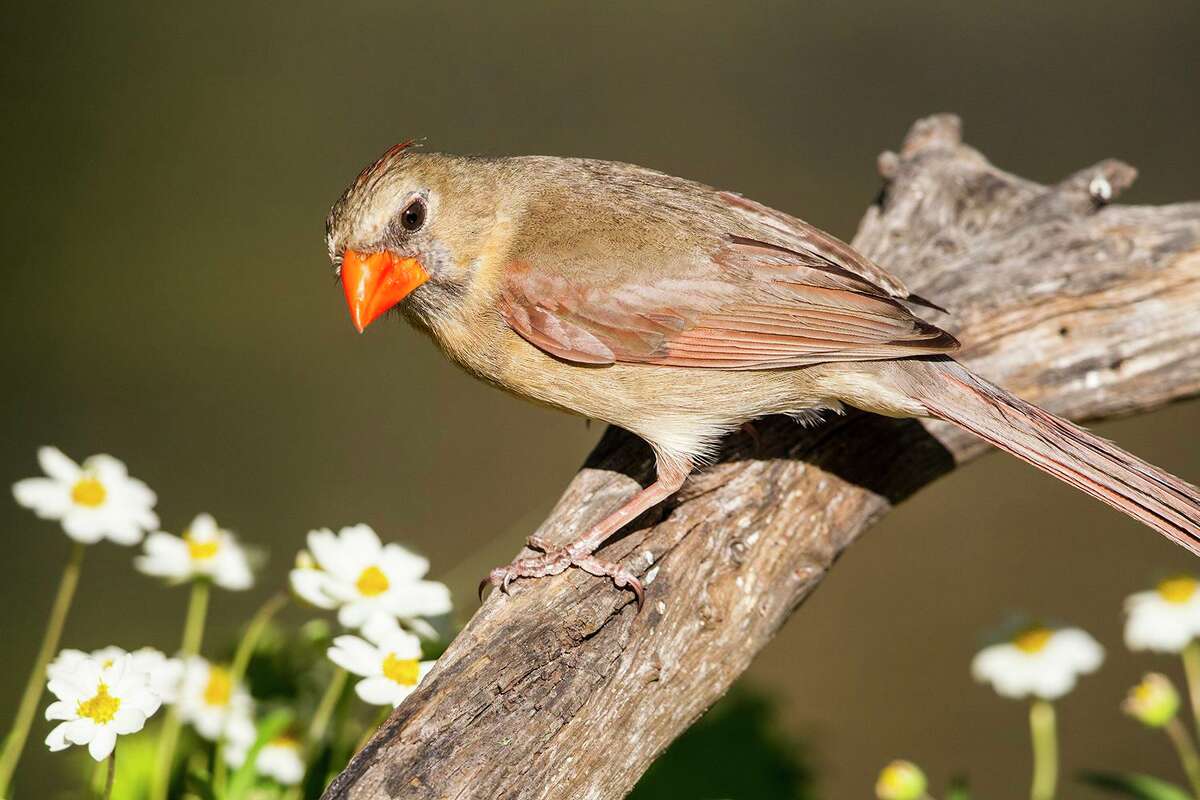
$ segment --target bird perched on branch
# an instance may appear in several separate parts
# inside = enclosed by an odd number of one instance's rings
[[[1200,493],[1195,487],[978,377],[947,355],[959,347],[955,337],[918,317],[913,307],[942,310],[908,291],[903,282],[840,240],[798,219],[731,193],[628,164],[552,157],[472,158],[413,151],[407,143],[395,146],[359,175],[334,206],[327,221],[327,246],[358,330],[395,307],[465,370],[518,396],[623,427],[647,441],[656,455],[657,480],[569,544],[558,548],[531,537],[541,554],[495,569],[485,581],[506,589],[511,580],[557,574],[573,565],[644,596],[633,572],[596,556],[597,549],[621,527],[678,490],[691,471],[712,458],[722,436],[757,417],[780,413],[802,417],[852,407],[894,417],[928,417],[948,420],[1141,521],[1200,555]]]

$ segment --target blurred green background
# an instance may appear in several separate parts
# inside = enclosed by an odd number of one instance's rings
[[[1196,149],[1200,120],[1199,4],[1193,1],[1005,3],[539,3],[142,3],[10,4],[1,34],[3,215],[8,282],[2,296],[0,483],[36,474],[35,447],[54,442],[76,458],[107,450],[158,491],[164,527],[177,532],[201,509],[271,553],[254,591],[217,594],[209,643],[220,644],[281,581],[308,528],[364,521],[428,554],[468,615],[479,575],[510,556],[549,508],[600,432],[581,421],[524,404],[470,380],[398,321],[357,336],[332,279],[322,243],[324,214],[347,182],[391,143],[413,136],[445,151],[576,155],[632,161],[743,192],[847,237],[880,185],[873,165],[919,115],[948,109],[964,116],[968,140],[1004,168],[1047,182],[1108,156],[1122,157],[1142,170],[1127,202],[1168,203],[1200,196]],[[994,456],[956,473],[902,506],[855,547],[751,669],[747,682],[772,697],[783,734],[802,741],[821,797],[866,797],[883,762],[903,754],[924,764],[938,785],[953,771],[968,770],[983,797],[1023,793],[1029,771],[1024,708],[971,683],[967,668],[981,632],[1016,609],[1084,625],[1109,647],[1108,663],[1060,705],[1065,773],[1087,766],[1140,769],[1182,779],[1164,741],[1119,716],[1117,701],[1146,668],[1176,669],[1171,660],[1123,651],[1120,600],[1168,570],[1196,567],[1184,553],[1133,523],[1013,460]],[[132,571],[131,551],[107,544],[92,548],[63,644],[176,647],[186,597]],[[11,716],[68,544],[62,533],[11,503],[0,504],[3,553],[0,723]],[[1200,479],[1200,404],[1186,404],[1098,429],[1144,457],[1193,481]],[[20,777],[25,797],[57,797],[75,777],[40,744],[48,725],[37,723]]]

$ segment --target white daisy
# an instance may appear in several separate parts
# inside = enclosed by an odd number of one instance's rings
[[[449,591],[444,584],[423,579],[429,568],[429,561],[394,543],[382,545],[377,535],[369,526],[362,524],[341,529],[337,535],[327,528],[308,533],[308,543],[312,558],[300,557],[290,575],[291,585],[300,597],[320,608],[337,609],[339,622],[347,628],[359,628],[376,618],[398,618],[411,626],[420,618],[447,614],[452,609]]]
[[[61,668],[48,684],[48,688],[58,698],[46,710],[46,719],[62,721],[48,735],[45,742],[51,751],[59,751],[71,745],[87,745],[89,753],[97,762],[108,757],[114,748],[117,736],[141,731],[148,717],[157,711],[161,703],[160,698],[150,690],[148,674],[134,667],[130,656],[121,653],[107,667],[99,660],[89,657],[74,662],[71,669]]]
[[[230,671],[225,667],[211,663],[200,657],[192,657],[186,662],[178,700],[178,707],[182,719],[191,724],[202,737],[214,741],[223,733],[229,741],[242,739],[248,725],[251,743],[254,739],[253,699],[242,685],[234,686]]]
[[[255,762],[255,768],[258,773],[274,780],[283,786],[293,786],[299,784],[304,776],[305,766],[301,744],[294,738],[284,735],[266,742],[260,750]]]
[[[363,628],[365,639],[352,635],[344,635],[335,638],[326,654],[334,663],[352,673],[364,677],[355,685],[355,691],[362,700],[373,705],[397,705],[411,693],[432,667],[434,662],[421,660],[422,653],[420,641],[416,636],[401,629],[395,621],[387,618],[376,618]]]
[[[111,666],[121,656],[129,655],[133,668],[148,674],[150,689],[166,704],[173,703],[176,699],[183,670],[183,664],[178,658],[169,658],[154,648],[144,647],[130,653],[114,645],[87,653],[73,649],[63,649],[47,667],[47,677],[51,679],[73,672],[81,662],[89,658],[96,659],[103,667]]]
[[[247,555],[232,533],[219,527],[211,514],[199,514],[180,538],[164,532],[151,533],[144,544],[145,554],[135,559],[135,566],[145,574],[166,578],[173,583],[201,577],[208,578],[223,589],[242,590],[250,588],[253,583],[253,575]]]
[[[296,785],[302,780],[305,770],[302,746],[298,740],[288,735],[281,735],[263,744],[255,760],[255,771],[261,775],[268,777],[285,786]],[[233,768],[240,768],[244,763],[247,755],[256,740],[256,732],[252,724],[242,726],[227,733],[225,755],[226,762]]]
[[[55,447],[41,447],[37,458],[47,477],[24,479],[13,485],[13,493],[18,503],[33,510],[40,518],[58,520],[69,537],[81,543],[91,544],[107,538],[119,544],[132,545],[139,543],[146,532],[157,527],[160,522],[153,510],[157,497],[144,483],[129,476],[124,463],[108,455],[93,455],[78,465]]]
[[[1103,661],[1104,651],[1097,641],[1083,630],[1075,628],[1052,629],[1042,626],[1031,626],[1019,632],[1008,641],[984,648],[972,660],[972,675],[980,682],[990,683],[999,694],[1013,698],[1032,696],[1047,700],[1057,699],[1073,689],[1079,675],[1095,671]]]
[[[1160,581],[1154,590],[1136,593],[1128,597],[1125,604],[1127,619],[1124,634],[1127,646],[1133,650],[1148,650],[1170,653],[1180,653],[1200,632],[1200,584],[1195,577],[1180,575]]]

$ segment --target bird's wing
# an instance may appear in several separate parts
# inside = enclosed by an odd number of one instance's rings
[[[888,292],[862,275],[811,253],[730,234],[701,260],[688,259],[676,264],[656,263],[645,268],[562,270],[553,265],[515,261],[506,268],[498,308],[509,326],[530,343],[556,357],[583,364],[638,363],[739,370],[796,367],[826,362],[876,360],[953,351],[959,344],[950,334],[917,318]]]
[[[945,309],[911,292],[902,281],[845,242],[802,220],[732,192],[720,191],[717,196],[737,215],[747,219],[757,227],[770,233],[774,240],[816,262],[838,266],[861,277],[885,291],[890,296],[945,313]]]

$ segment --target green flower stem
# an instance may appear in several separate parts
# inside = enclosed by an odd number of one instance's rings
[[[97,762],[94,767],[91,779],[91,788],[94,794],[99,797],[103,796],[108,766],[107,759],[103,762]]]
[[[348,672],[339,666],[331,679],[314,712],[305,736],[306,773],[299,786],[293,788],[283,796],[283,800],[300,800],[300,787],[306,785],[312,776],[311,771],[314,767],[321,745],[330,726],[330,722],[342,696],[348,680]]]
[[[259,608],[250,621],[236,651],[230,671],[231,686],[235,688],[242,684],[249,662],[258,642],[270,621],[287,604],[288,594],[278,593],[271,597]],[[214,748],[213,783],[220,796],[225,790],[227,767],[224,757],[225,734],[221,731]]]
[[[117,759],[117,748],[115,743],[113,749],[108,759],[107,772],[103,797],[103,800],[111,800],[113,787],[115,778]]]
[[[179,713],[179,707],[176,703],[170,707],[165,718],[158,745],[152,786],[150,800],[167,800],[174,758],[182,723]],[[202,641],[210,588],[208,581],[202,579],[192,581],[191,591],[180,652],[180,656],[186,666],[188,659],[198,655]]]
[[[186,659],[199,654],[203,638],[204,626],[209,601],[210,585],[208,581],[203,579],[193,581],[185,623],[184,633],[180,653],[181,657]]]
[[[1194,796],[1200,797],[1200,757],[1197,753],[1196,748],[1185,726],[1177,716],[1163,727],[1175,748],[1192,789]]]
[[[256,612],[248,624],[245,632],[237,650],[231,667],[230,676],[235,687],[241,682],[246,672],[251,657],[261,637],[267,626],[273,618],[288,602],[288,594],[280,592],[269,598]]]
[[[330,682],[315,711],[307,733],[307,746],[311,754],[315,753],[328,728],[330,720],[347,682],[348,672],[339,666]]]
[[[12,778],[26,742],[37,708],[46,685],[46,668],[57,649],[81,571],[86,546],[79,542],[74,542],[60,581],[40,648],[26,683],[16,714],[0,755],[0,798],[9,797]]]
[[[1034,763],[1031,791],[1031,800],[1053,800],[1056,788],[1058,765],[1058,749],[1054,706],[1049,701],[1038,699],[1033,702],[1030,711],[1030,722]]]
[[[1192,640],[1184,649],[1181,654],[1184,667],[1190,702],[1193,714],[1193,721],[1200,734],[1200,640]]]

